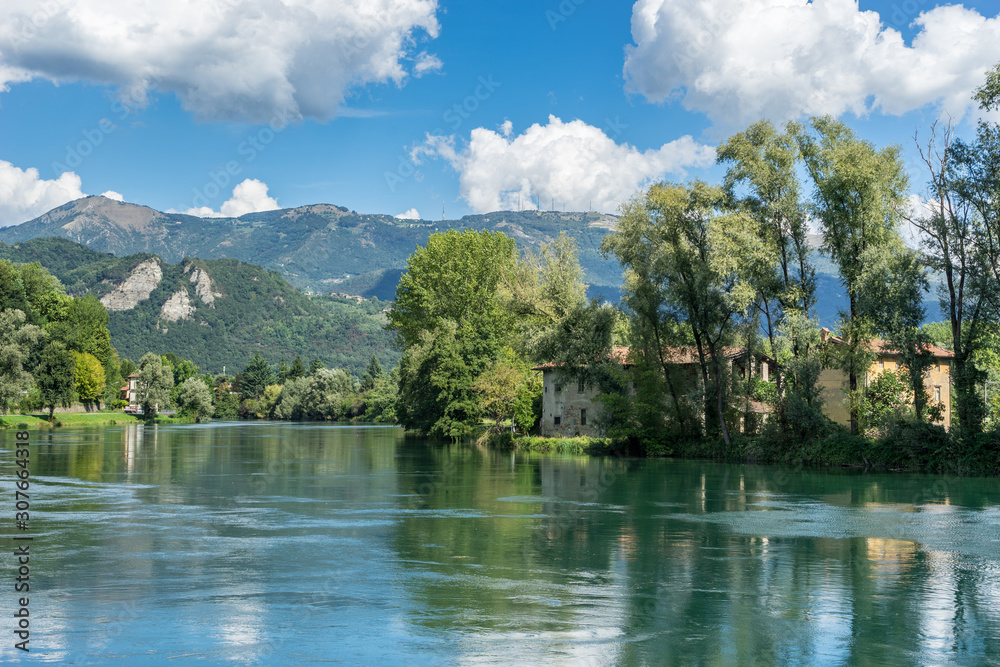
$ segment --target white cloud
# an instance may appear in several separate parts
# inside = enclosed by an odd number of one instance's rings
[[[893,13],[883,17],[873,11],[860,11],[855,0],[698,0],[638,0],[633,8],[632,34],[635,44],[627,47],[624,69],[627,90],[657,102],[679,99],[687,109],[706,113],[716,123],[727,128],[745,125],[762,117],[784,120],[806,115],[880,112],[897,116],[931,103],[958,118],[970,110],[972,91],[984,82],[984,73],[1000,60],[1000,18],[989,18],[961,6],[945,6],[907,17],[895,4]],[[887,20],[900,27],[911,21],[918,32],[908,46],[897,28],[883,24]]]
[[[38,170],[34,168],[23,170],[5,161],[0,161],[0,228],[22,223],[32,219],[68,202],[85,196],[81,189],[81,178],[73,172],[62,173],[58,179],[46,180],[40,178]]]
[[[268,185],[256,179],[246,179],[234,188],[232,197],[221,205],[219,212],[207,207],[193,208],[183,211],[184,214],[207,218],[230,217],[238,217],[248,213],[275,210],[280,208],[276,200],[268,195]],[[181,212],[170,208],[167,213],[176,213]]]
[[[414,67],[414,76],[420,77],[427,73],[441,70],[443,66],[443,62],[436,56],[422,51],[417,58]]]
[[[104,197],[116,201],[121,202],[125,201],[123,195],[117,192],[109,190],[100,195]]]
[[[419,220],[421,219],[417,209],[412,208],[401,214],[394,216],[396,219],[407,220]]]
[[[512,127],[507,121],[497,132],[482,128],[472,130],[467,148],[456,149],[454,137],[428,136],[424,143],[413,148],[411,156],[417,162],[428,156],[444,158],[459,172],[461,195],[473,210],[480,212],[522,208],[530,211],[538,207],[546,209],[553,205],[561,210],[589,210],[611,212],[650,182],[670,174],[683,178],[686,168],[710,166],[715,158],[714,148],[697,143],[688,135],[660,147],[643,152],[627,144],[618,144],[600,129],[577,119],[567,123],[550,115],[546,126],[534,124],[521,135],[512,136]]]
[[[402,83],[410,75],[404,63],[414,60],[418,75],[434,69],[441,61],[425,52],[415,58],[417,42],[438,36],[437,0],[212,0],[178,0],[169,4],[123,0],[76,0],[72,3],[56,2],[0,2],[0,92],[17,83],[40,77],[57,83],[81,80],[119,87],[119,96],[141,107],[151,89],[176,93],[184,107],[202,119],[284,123],[302,117],[331,119],[353,89],[372,83]]]

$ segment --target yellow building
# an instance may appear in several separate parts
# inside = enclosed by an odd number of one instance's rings
[[[932,405],[941,405],[943,409],[942,423],[947,427],[951,422],[951,363],[954,357],[953,352],[931,345],[927,348],[931,352],[933,361],[925,376],[924,384]],[[845,390],[847,386],[847,375],[843,370],[827,368],[823,370],[819,378],[825,413],[832,421],[845,425],[850,424],[849,404]],[[901,367],[900,354],[885,341],[876,339],[870,342],[876,358],[867,374],[859,378],[859,386],[866,386],[869,380],[886,371],[898,371]],[[821,330],[821,338],[824,344],[846,344],[842,339],[832,335],[829,329],[825,328]]]

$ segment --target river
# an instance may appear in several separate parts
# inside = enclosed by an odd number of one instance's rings
[[[7,555],[1,562],[2,659],[85,664],[496,664],[836,665],[995,664],[1000,660],[1000,480],[809,470],[699,462],[524,454],[406,439],[396,428],[276,423],[216,424],[162,427],[121,426],[31,433],[31,655],[13,648],[17,595],[13,591],[14,431],[1,432]]]

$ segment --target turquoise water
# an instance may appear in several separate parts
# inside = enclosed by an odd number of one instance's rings
[[[39,432],[32,441],[31,654],[14,650],[15,560],[8,554],[0,566],[4,624],[0,659],[79,664],[518,664],[819,665],[1000,664],[1000,482],[996,480],[831,472],[687,462],[501,453],[477,448],[402,439],[399,429],[263,423],[144,428],[136,426]],[[1,433],[5,524],[13,525],[13,431]]]

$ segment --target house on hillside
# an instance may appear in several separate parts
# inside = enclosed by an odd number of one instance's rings
[[[596,422],[603,406],[597,399],[600,389],[587,383],[568,379],[561,373],[557,364],[550,362],[532,368],[542,373],[543,387],[542,416],[540,426],[541,435],[548,437],[599,436]],[[743,348],[725,348],[724,355],[735,377],[744,377],[748,374],[768,382],[776,369],[776,361],[762,354],[748,355]],[[676,369],[675,377],[680,384],[689,389],[699,385],[701,381],[697,349],[692,346],[666,348],[665,352],[668,360]],[[631,366],[630,349],[626,347],[617,347],[612,349],[612,359],[626,369]],[[770,411],[770,406],[751,400],[747,408],[765,418]]]
[[[931,405],[941,405],[943,415],[942,424],[947,428],[951,421],[952,408],[951,391],[951,366],[955,353],[930,344],[927,348],[932,356],[932,363],[924,378],[924,383]],[[844,390],[847,385],[847,375],[843,370],[827,368],[821,372],[818,383],[821,388],[821,395],[824,401],[824,412],[832,421],[845,425],[850,424],[850,414],[848,398]],[[868,372],[859,378],[859,385],[864,386],[882,372],[889,371],[898,371],[901,367],[901,360],[899,352],[891,348],[886,341],[876,339],[870,342],[876,358]],[[830,329],[825,328],[821,329],[821,342],[826,345],[846,345],[844,340],[831,334]]]

